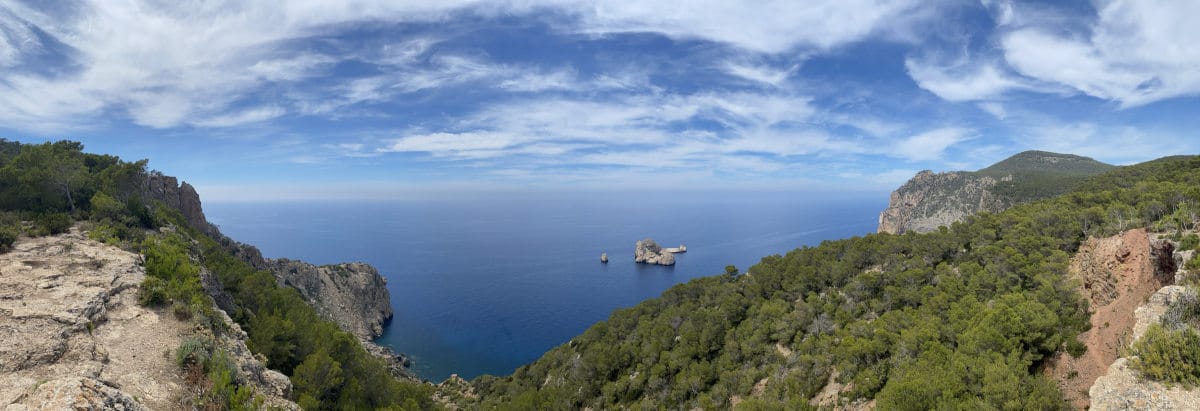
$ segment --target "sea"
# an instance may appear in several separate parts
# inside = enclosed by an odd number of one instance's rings
[[[453,374],[469,379],[485,374],[507,375],[608,317],[615,309],[632,306],[689,279],[723,273],[726,266],[733,265],[743,272],[763,257],[830,240],[868,234],[875,230],[879,212],[887,206],[887,193],[725,192],[650,193],[576,192],[438,196],[362,201],[205,202],[206,216],[231,238],[259,247],[266,257],[301,259],[318,265],[361,260],[375,266],[387,280],[395,316],[377,342],[409,356],[412,370],[421,378],[437,382]],[[677,255],[675,266],[656,266],[633,263],[634,242],[650,237],[664,247],[687,246],[687,253]],[[611,261],[601,264],[600,254],[607,253]]]

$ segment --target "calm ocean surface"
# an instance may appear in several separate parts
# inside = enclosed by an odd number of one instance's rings
[[[649,194],[575,194],[563,195],[542,194],[513,197],[346,202],[205,203],[206,216],[232,238],[258,246],[266,256],[302,259],[317,264],[359,260],[375,265],[387,279],[396,316],[379,342],[411,356],[415,373],[437,382],[454,373],[469,379],[482,374],[507,374],[607,317],[616,308],[631,306],[691,278],[722,273],[727,264],[744,271],[763,257],[822,241],[872,233],[887,201],[886,193],[831,196],[799,193]],[[688,253],[678,255],[675,267],[637,265],[631,260],[635,241],[649,236],[664,246],[688,245]],[[601,252],[610,254],[608,265],[599,262]]]

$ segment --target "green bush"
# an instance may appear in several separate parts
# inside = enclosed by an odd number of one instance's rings
[[[1200,334],[1189,328],[1178,330],[1169,330],[1157,323],[1149,327],[1141,339],[1134,344],[1133,354],[1137,356],[1131,363],[1132,367],[1140,371],[1147,378],[1168,383],[1179,383],[1190,388],[1200,383]]]
[[[11,226],[0,226],[0,251],[5,251],[12,247],[12,246],[19,237],[19,229]]]
[[[74,220],[67,213],[42,213],[37,216],[34,221],[36,234],[41,236],[48,235],[53,235],[63,233],[69,230]]]
[[[1180,241],[1179,250],[1192,250],[1197,248],[1200,244],[1200,236],[1194,233],[1184,236]]]
[[[213,348],[213,341],[208,338],[197,336],[192,336],[183,341],[176,351],[175,359],[178,366],[185,367],[192,365],[203,367],[207,364],[212,354]]]
[[[92,219],[99,222],[110,221],[108,222],[119,221],[126,213],[126,206],[122,204],[112,197],[102,192],[98,192],[90,200]]]

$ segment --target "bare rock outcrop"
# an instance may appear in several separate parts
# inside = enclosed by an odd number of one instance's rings
[[[11,252],[0,254],[0,402],[8,410],[37,409],[178,409],[185,406],[187,386],[173,360],[173,354],[184,338],[194,332],[193,325],[176,319],[163,310],[142,307],[137,304],[138,288],[145,275],[138,255],[90,240],[74,228],[70,233],[18,241]],[[257,366],[253,371],[239,373],[238,378],[252,383],[267,403],[286,409],[297,409],[283,394],[290,392],[291,385],[287,378],[265,369],[245,348],[244,341],[226,338],[220,340],[242,365]],[[273,379],[275,391],[265,390],[269,386],[253,382]],[[236,352],[238,343],[243,353]]]
[[[636,263],[654,264],[671,266],[675,264],[675,258],[673,254],[665,251],[653,239],[644,239],[636,242],[635,247],[634,259]]]
[[[297,289],[300,293],[317,311],[319,315],[334,322],[343,329],[365,340],[369,340],[382,334],[383,328],[393,315],[389,292],[386,286],[386,281],[373,266],[363,263],[347,263],[318,266],[306,262],[286,259],[271,259],[266,262],[279,284]]]
[[[936,230],[941,226],[947,226],[966,217],[983,211],[998,212],[1011,205],[1005,199],[995,195],[990,190],[999,182],[996,178],[965,172],[954,172],[936,173],[926,170],[919,173],[891,194],[888,207],[879,215],[878,232],[886,232],[896,234],[912,231],[922,233]]]
[[[1089,390],[1092,410],[1169,410],[1200,409],[1200,390],[1196,389],[1189,390],[1177,385],[1169,387],[1161,383],[1144,379],[1137,370],[1132,369],[1129,364],[1129,358],[1118,358],[1107,370],[1106,374],[1096,380]],[[1143,335],[1150,325],[1158,323],[1173,301],[1183,296],[1187,291],[1183,286],[1167,286],[1156,292],[1145,305],[1138,308],[1136,314],[1137,322],[1128,341],[1137,341]]]
[[[1089,400],[1088,390],[1099,377],[1103,376],[1119,356],[1122,345],[1127,342],[1136,322],[1135,309],[1162,286],[1173,282],[1174,266],[1164,267],[1162,255],[1173,261],[1170,255],[1173,248],[1168,242],[1151,240],[1145,229],[1134,229],[1108,238],[1089,238],[1072,258],[1068,273],[1082,285],[1078,293],[1088,301],[1092,313],[1090,329],[1077,337],[1088,349],[1077,359],[1063,352],[1053,359],[1047,371],[1055,380],[1066,397],[1078,409],[1088,408]],[[1162,269],[1170,269],[1170,274],[1164,273]]]
[[[155,200],[160,201],[166,205],[179,211],[191,227],[207,234],[211,234],[216,231],[207,221],[203,211],[199,196],[194,187],[186,182],[181,183],[174,177],[155,172],[148,175],[143,188],[143,197],[148,200]]]

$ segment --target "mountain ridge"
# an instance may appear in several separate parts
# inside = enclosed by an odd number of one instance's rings
[[[980,212],[998,212],[1014,205],[1062,194],[1077,186],[1089,177],[1111,170],[1116,167],[1087,157],[1043,151],[1030,150],[1018,153],[982,169],[974,171],[955,171],[936,173],[925,169],[890,194],[888,207],[880,213],[877,231],[898,234],[910,231],[929,232]]]

